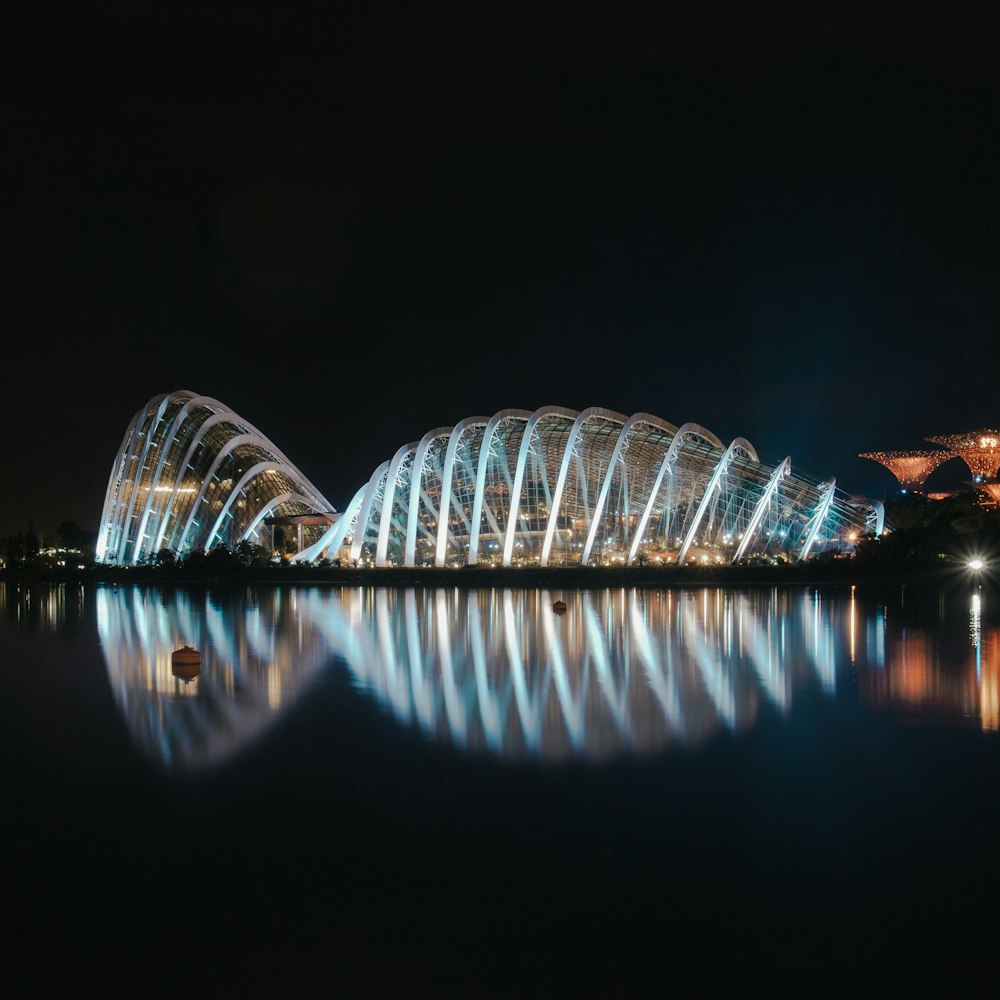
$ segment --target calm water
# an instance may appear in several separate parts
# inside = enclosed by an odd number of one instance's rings
[[[0,587],[5,932],[31,981],[153,992],[195,987],[238,994],[323,985],[361,995],[448,992],[504,995],[742,989],[752,982],[806,987],[944,983],[993,988],[1000,861],[1000,593],[962,581],[937,592],[859,587],[560,591],[291,588],[201,589]],[[202,651],[201,674],[187,680],[172,673],[170,653],[185,642]]]

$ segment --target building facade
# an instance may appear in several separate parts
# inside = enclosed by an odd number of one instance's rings
[[[299,522],[295,562],[327,560],[358,566],[446,567],[479,564],[503,566],[626,565],[650,563],[728,563],[760,559],[802,560],[830,550],[849,551],[862,535],[882,532],[882,505],[850,500],[837,491],[833,478],[816,483],[792,472],[790,456],[774,466],[761,461],[750,442],[739,436],[727,444],[695,422],[676,426],[646,412],[628,416],[595,406],[581,412],[552,405],[530,412],[511,409],[433,429],[380,464],[341,515],[270,440],[218,400],[185,390],[153,397],[131,420],[111,471],[97,543],[97,560],[121,565],[147,562],[166,549],[177,557],[223,545],[233,548],[245,541],[273,548],[270,524]]]
[[[368,566],[454,566],[485,564],[504,566],[613,565],[675,562],[730,563],[750,559],[804,559],[832,549],[850,550],[862,535],[882,532],[882,505],[852,502],[837,491],[832,478],[816,484],[792,472],[790,456],[774,466],[761,462],[751,443],[739,436],[727,445],[698,423],[674,425],[646,412],[628,416],[598,407],[578,411],[550,405],[532,412],[512,409],[430,430],[421,440],[406,444],[376,468],[367,484],[359,489],[336,524],[295,558],[304,562],[324,558]]]
[[[148,561],[165,549],[177,556],[222,545],[234,548],[243,540],[270,548],[272,540],[267,518],[324,514],[323,525],[306,528],[305,542],[313,543],[334,518],[332,506],[280,450],[252,425],[216,399],[182,390],[152,398],[131,420],[111,470],[98,536],[95,556],[99,562],[129,565]]]

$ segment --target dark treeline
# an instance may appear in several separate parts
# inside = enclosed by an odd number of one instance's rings
[[[43,570],[60,568],[64,566],[87,567],[92,566],[97,532],[82,528],[77,522],[68,520],[60,523],[53,533],[41,534],[36,531],[33,521],[29,520],[27,528],[0,539],[0,563],[10,570]]]
[[[975,557],[996,564],[1000,557],[1000,508],[984,506],[972,492],[940,500],[928,500],[918,495],[904,495],[889,501],[886,507],[886,533],[879,539],[865,539],[859,546],[855,561],[861,567],[929,568],[940,563],[964,563]]]

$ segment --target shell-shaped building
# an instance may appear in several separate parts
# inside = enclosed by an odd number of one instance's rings
[[[625,415],[595,406],[581,412],[551,405],[533,412],[511,409],[431,430],[419,441],[406,444],[376,468],[368,483],[359,489],[337,522],[297,555],[297,560],[339,559],[355,565],[404,566],[627,564],[650,562],[734,562],[757,556],[803,559],[833,547],[850,549],[861,534],[882,532],[881,504],[854,504],[836,490],[833,478],[817,484],[792,472],[790,457],[775,466],[761,462],[752,444],[739,436],[727,445],[695,422],[676,426],[648,413]]]
[[[271,517],[300,518],[318,523],[304,527],[304,543],[313,543],[333,520],[333,507],[280,450],[257,429],[218,400],[184,390],[154,397],[135,414],[126,432],[111,471],[96,547],[96,559],[104,563],[135,564],[148,560],[165,548],[178,555],[222,545],[233,547],[245,540],[269,546],[271,539],[265,520]]]

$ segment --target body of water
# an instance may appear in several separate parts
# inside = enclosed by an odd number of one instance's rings
[[[805,989],[945,985],[989,989],[999,968],[994,951],[1000,811],[1000,594],[965,579],[941,590],[859,587],[678,588],[557,591],[295,587],[155,588],[0,585],[0,711],[2,715],[5,934],[25,982],[153,993],[184,988],[237,994],[303,988],[389,996],[450,992],[488,996],[722,991],[781,985]],[[187,642],[202,652],[198,676],[177,676],[170,653]]]

